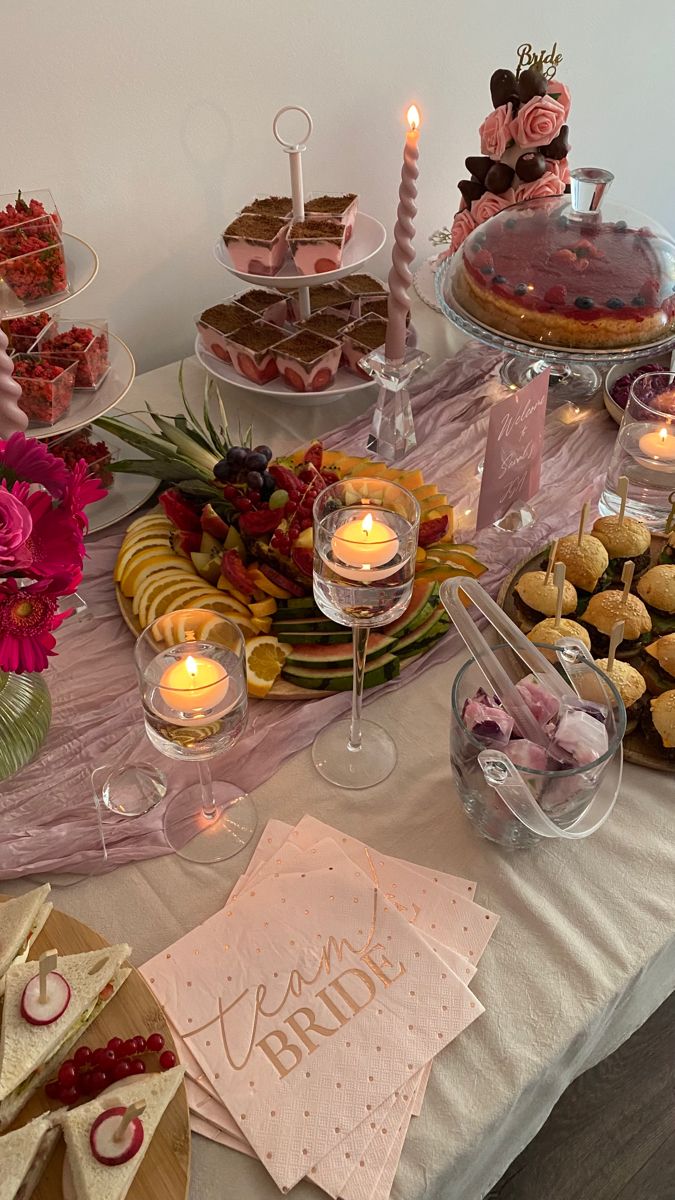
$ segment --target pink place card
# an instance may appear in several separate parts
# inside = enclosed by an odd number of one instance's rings
[[[550,370],[546,370],[525,386],[494,405],[490,412],[476,527],[481,529],[502,517],[518,503],[527,502],[539,491],[544,430]]]

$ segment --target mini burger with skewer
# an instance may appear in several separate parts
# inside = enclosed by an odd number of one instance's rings
[[[588,517],[588,503],[583,507],[577,532],[568,535],[559,540],[555,561],[565,563],[567,580],[577,588],[589,593],[594,592],[607,569],[609,564],[609,555],[603,543],[596,537],[584,532]]]
[[[617,659],[616,654],[624,636],[625,622],[622,620],[615,623],[610,634],[609,652],[606,658],[596,659],[596,665],[611,679],[620,695],[626,709],[627,724],[626,734],[634,730],[645,707],[646,684],[642,674],[628,662]]]
[[[630,592],[633,576],[634,565],[630,562],[625,565],[622,575],[623,590],[608,590],[592,596],[582,618],[590,633],[593,650],[598,657],[603,657],[609,653],[609,643],[613,627],[618,622],[624,622],[624,638],[620,647],[620,659],[626,660],[641,651],[643,635],[651,632],[652,622],[648,611],[641,599]]]

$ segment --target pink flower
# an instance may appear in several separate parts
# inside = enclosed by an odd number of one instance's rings
[[[54,498],[60,499],[65,492],[69,472],[62,460],[49,453],[42,442],[26,437],[22,432],[15,432],[7,439],[0,442],[0,477],[7,479],[10,484],[18,479],[41,485],[47,489]]]
[[[457,213],[454,218],[451,230],[451,240],[450,247],[452,253],[456,252],[462,244],[465,239],[472,231],[476,226],[476,221],[469,210],[466,209]]]
[[[28,560],[25,572],[36,579],[52,581],[57,591],[70,591],[69,582],[76,577],[80,578],[84,550],[80,527],[65,505],[54,506],[48,492],[38,491],[28,496],[26,502],[32,521],[32,529],[25,543]]]
[[[565,111],[563,105],[548,96],[535,96],[520,108],[516,116],[510,123],[510,135],[517,144],[524,149],[546,145],[556,137],[565,121]]]
[[[547,92],[550,97],[556,100],[562,105],[564,112],[564,118],[563,123],[567,123],[568,118],[571,106],[571,97],[568,88],[561,82],[555,78],[548,81],[547,88]]]
[[[501,194],[497,194],[490,192],[486,192],[477,200],[471,204],[471,214],[477,224],[481,224],[507,207],[515,203],[515,193],[512,187]]]
[[[570,173],[568,163],[568,159],[565,158],[560,160],[546,159],[547,170],[554,175],[565,185],[570,182]]]
[[[551,171],[547,171],[544,175],[532,182],[519,186],[516,190],[516,202],[520,203],[527,200],[560,195],[564,193],[564,183],[554,175]]]
[[[0,571],[14,571],[23,570],[31,556],[25,551],[25,545],[32,529],[32,518],[29,510],[23,501],[25,497],[25,488],[17,489],[17,493],[8,490],[4,481],[0,486]]]
[[[48,582],[41,581],[20,589],[15,579],[7,579],[0,586],[0,669],[17,673],[43,671],[48,665],[48,658],[54,653],[55,639],[52,633],[72,611],[58,613],[58,596],[51,590]]]
[[[479,128],[481,148],[481,153],[493,159],[500,159],[504,153],[512,136],[510,131],[512,123],[513,114],[511,102],[505,105],[499,106],[489,114]]]
[[[99,478],[89,473],[88,465],[84,459],[80,459],[70,471],[64,505],[72,516],[82,531],[86,532],[88,528],[88,519],[84,513],[85,506],[103,499],[107,494],[107,490],[103,486]]]

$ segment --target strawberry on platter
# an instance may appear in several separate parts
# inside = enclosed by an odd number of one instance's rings
[[[361,502],[378,480],[395,482],[409,489],[420,502],[421,518],[415,580],[410,605],[402,617],[370,634],[364,686],[371,687],[396,677],[407,661],[429,650],[445,633],[449,623],[437,596],[441,581],[449,576],[481,575],[485,569],[472,546],[453,543],[453,511],[445,495],[418,470],[408,471],[325,447],[318,440],[286,457],[276,457],[269,446],[252,444],[250,431],[235,444],[230,440],[222,404],[220,428],[215,426],[205,403],[204,422],[198,422],[184,400],[188,417],[166,418],[150,414],[160,434],[142,434],[113,418],[100,418],[100,425],[153,457],[113,464],[113,469],[147,471],[170,485],[159,497],[160,509],[140,516],[129,526],[118,555],[114,577],[125,621],[137,632],[156,621],[156,633],[168,646],[185,640],[187,619],[194,637],[207,637],[211,616],[186,618],[184,611],[206,609],[236,623],[245,636],[250,694],[262,698],[308,698],[352,687],[351,630],[327,619],[315,605],[312,588],[313,537],[312,508],[319,491],[338,480],[354,480],[354,504]]]

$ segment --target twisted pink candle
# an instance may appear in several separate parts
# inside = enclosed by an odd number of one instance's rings
[[[22,431],[26,428],[28,421],[27,415],[19,408],[18,403],[22,393],[21,385],[14,379],[12,362],[7,353],[8,339],[0,328],[0,438],[6,438],[16,431]]]
[[[414,220],[417,210],[415,202],[417,196],[418,160],[419,114],[415,106],[411,106],[407,115],[410,126],[405,145],[392,256],[392,267],[389,274],[388,325],[385,347],[386,358],[394,362],[402,360],[405,354],[406,338],[406,320],[410,307],[409,289],[412,283],[412,274],[410,268],[415,256],[413,245],[415,230]]]

